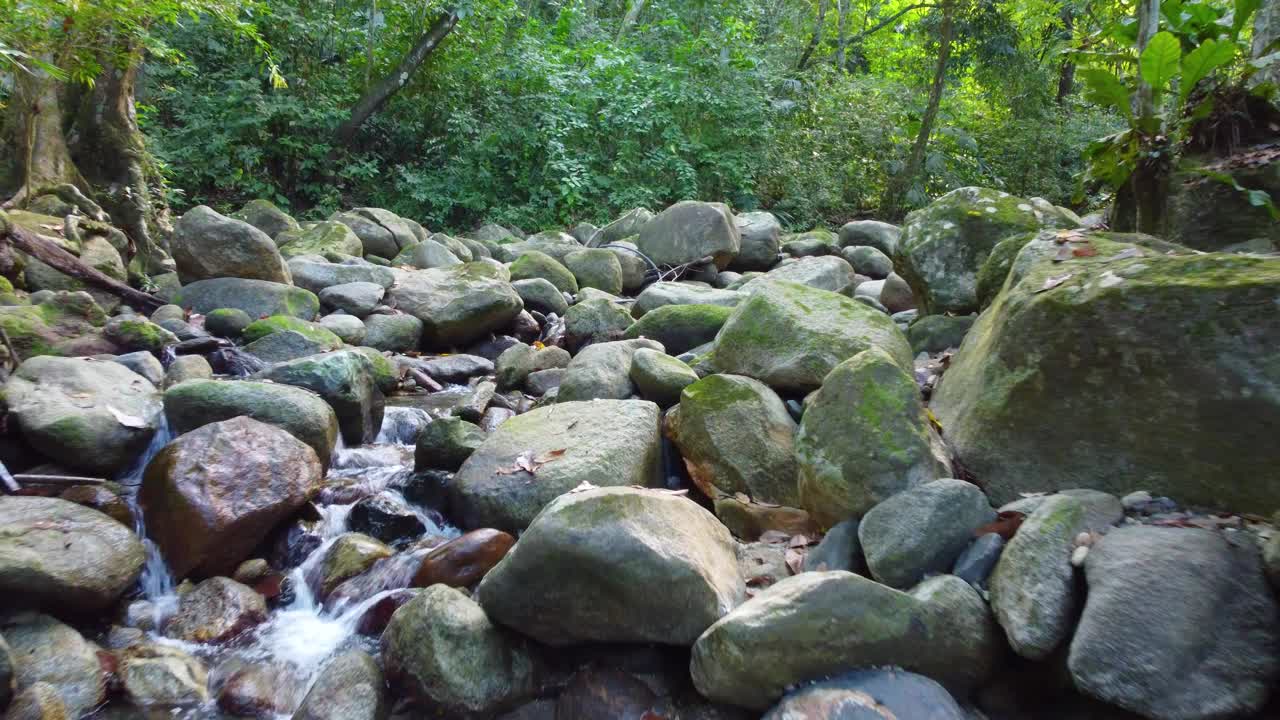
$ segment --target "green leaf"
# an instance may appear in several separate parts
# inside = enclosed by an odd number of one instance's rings
[[[1209,39],[1184,57],[1181,63],[1182,70],[1180,92],[1180,104],[1184,103],[1195,85],[1215,69],[1228,63],[1235,57],[1236,47],[1231,41],[1220,41]]]
[[[1261,0],[1235,0],[1232,21],[1232,33],[1233,37],[1237,36],[1245,26],[1249,19],[1261,6]]]
[[[1177,73],[1181,56],[1181,48],[1179,40],[1172,34],[1162,30],[1153,37],[1139,59],[1139,67],[1142,78],[1150,85],[1155,93],[1161,93]]]
[[[1114,73],[1098,68],[1085,68],[1078,72],[1088,91],[1086,96],[1089,101],[1102,106],[1115,108],[1128,118],[1131,114],[1130,99],[1130,91]]]

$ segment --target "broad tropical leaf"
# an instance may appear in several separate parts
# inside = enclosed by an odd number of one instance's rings
[[[1162,30],[1153,37],[1139,59],[1139,67],[1142,78],[1151,86],[1154,92],[1159,93],[1165,90],[1169,83],[1178,72],[1181,55],[1181,47],[1178,39],[1173,34]]]
[[[1115,74],[1100,68],[1086,68],[1079,71],[1079,75],[1087,88],[1087,99],[1095,104],[1115,108],[1128,118],[1131,114],[1130,99],[1130,91]]]
[[[1236,50],[1235,44],[1227,40],[1220,41],[1209,39],[1183,58],[1181,65],[1180,103],[1185,103],[1186,99],[1196,84],[1215,69],[1228,63],[1234,58]]]

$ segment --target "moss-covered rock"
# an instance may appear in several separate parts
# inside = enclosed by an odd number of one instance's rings
[[[404,248],[391,262],[396,266],[407,266],[422,269],[440,268],[451,267],[460,264],[464,261],[443,244],[432,239],[428,239]]]
[[[337,440],[338,424],[336,415],[327,403],[317,395],[301,388],[264,382],[237,380],[229,381],[193,379],[173,386],[164,392],[164,410],[176,433],[185,433],[208,424],[243,415],[283,429],[312,448],[322,464],[327,465]]]
[[[592,287],[615,295],[622,294],[624,285],[622,264],[612,250],[600,249],[584,249],[567,254],[564,258],[564,265],[574,276],[580,288]]]
[[[667,305],[646,314],[627,329],[623,336],[628,339],[645,337],[661,342],[669,354],[679,354],[713,340],[732,312],[732,308],[716,305]]]
[[[394,551],[379,540],[360,533],[350,532],[337,537],[316,567],[316,572],[321,599],[325,598],[341,583],[364,572],[380,559],[390,557]]]
[[[521,298],[525,308],[546,314],[550,312],[563,317],[569,306],[562,292],[546,279],[542,278],[532,278],[524,280],[515,280],[511,283],[513,288]]]
[[[518,257],[511,264],[510,270],[512,280],[526,280],[536,278],[542,278],[552,283],[561,292],[577,293],[579,287],[578,281],[572,272],[557,260],[546,253],[536,250],[529,250]]]
[[[959,347],[975,320],[975,316],[928,315],[920,318],[909,326],[907,333],[913,352],[939,352],[948,348]]]
[[[1058,248],[1053,240],[1034,240],[1020,251],[1003,291],[976,322],[933,396],[933,408],[953,449],[998,503],[1015,499],[1019,492],[1083,486],[1124,494],[1137,486],[1190,503],[1264,514],[1280,508],[1280,450],[1272,432],[1280,421],[1280,403],[1272,390],[1280,381],[1280,358],[1274,350],[1280,341],[1280,259],[1217,254],[1171,256],[1095,237],[1087,245],[1095,255],[1052,262]]]
[[[746,297],[743,293],[727,290],[720,290],[699,285],[680,282],[659,282],[648,286],[637,298],[632,308],[632,315],[636,318],[642,318],[646,313],[667,305],[708,304],[735,307]]]
[[[243,311],[253,318],[267,317],[273,315],[289,315],[306,320],[314,319],[320,307],[319,299],[314,293],[302,288],[283,283],[228,277],[200,281],[184,285],[170,300],[175,304],[197,313],[206,314],[220,308],[235,308]]]
[[[968,313],[978,309],[977,283],[979,270],[997,243],[1012,235],[1035,231],[1045,227],[1056,228],[1073,228],[1077,224],[1064,213],[1049,205],[1037,203],[994,190],[967,186],[948,193],[927,207],[910,214],[903,229],[896,259],[899,273],[905,278],[920,301],[923,314]]]
[[[229,338],[238,338],[253,321],[247,313],[237,308],[219,308],[205,314],[205,327],[211,334]]]
[[[159,353],[166,347],[177,343],[180,339],[168,330],[139,316],[120,316],[109,321],[104,330],[104,336],[124,351],[130,352],[139,351]]]
[[[284,315],[275,315],[252,322],[244,329],[241,336],[242,341],[249,343],[277,332],[294,331],[316,342],[334,349],[342,347],[342,341],[330,331],[314,323],[290,316]]]
[[[834,368],[808,403],[796,438],[800,503],[826,528],[848,518],[860,516],[891,495],[951,474],[950,464],[939,437],[930,425],[913,377],[881,349],[871,349],[858,354]]]
[[[523,310],[523,304],[518,294],[512,289],[504,270],[482,260],[442,269],[421,270],[408,273],[387,294],[388,303],[422,321],[422,343],[426,349],[444,350],[471,342],[507,326]]]
[[[658,350],[643,348],[633,354],[629,376],[640,395],[664,408],[679,403],[681,392],[688,386],[698,381],[698,375],[690,367],[680,360]]]
[[[279,363],[256,373],[255,378],[307,389],[320,395],[334,409],[344,440],[353,446],[374,442],[381,428],[386,400],[377,385],[371,360],[364,354],[350,350],[341,350]]]
[[[565,339],[570,349],[575,351],[595,343],[603,343],[622,339],[634,322],[631,316],[626,309],[607,299],[601,298],[581,301],[570,307],[565,314]]]
[[[740,287],[741,291],[749,294],[757,291],[777,281],[788,281],[814,288],[836,292],[843,292],[852,281],[854,276],[853,268],[843,257],[829,256],[809,257],[779,265],[765,274],[746,281]]]
[[[274,236],[282,256],[286,259],[302,255],[325,255],[329,253],[339,253],[358,257],[363,254],[363,246],[358,236],[347,226],[339,222],[323,221],[309,224],[303,229],[289,229]]]
[[[874,347],[882,349],[902,368],[911,368],[912,356],[906,338],[887,315],[842,295],[785,281],[774,281],[735,308],[717,337],[710,363],[720,372],[743,375],[757,379],[776,389],[806,392],[817,388],[832,368],[861,351]]]
[[[485,440],[485,433],[479,426],[457,417],[445,417],[433,420],[418,436],[415,447],[415,470],[438,469],[452,471],[456,471]]]
[[[115,353],[117,348],[105,338],[102,331],[107,321],[106,315],[89,294],[82,292],[55,292],[33,305],[20,304],[0,306],[0,325],[23,360],[39,355],[70,356]]]
[[[264,233],[269,237],[275,239],[278,245],[284,244],[278,239],[283,232],[299,230],[299,225],[297,221],[268,200],[262,199],[255,199],[248,202],[236,212],[232,213],[230,217],[246,222]]]
[[[358,346],[350,349],[363,354],[370,364],[370,369],[373,375],[375,382],[384,394],[390,393],[398,387],[399,381],[399,373],[394,363],[381,352],[375,348],[367,346]]]

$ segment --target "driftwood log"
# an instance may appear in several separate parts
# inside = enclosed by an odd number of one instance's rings
[[[24,229],[11,222],[4,213],[0,213],[0,243],[9,243],[14,248],[48,265],[62,273],[82,281],[95,288],[115,295],[131,306],[150,313],[166,303],[161,299],[131,287],[83,263],[76,257],[56,244]]]

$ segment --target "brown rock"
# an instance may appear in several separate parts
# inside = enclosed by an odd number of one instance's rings
[[[166,622],[164,628],[165,635],[190,642],[207,643],[222,643],[230,640],[242,632],[264,621],[267,615],[266,603],[262,596],[250,588],[225,577],[215,577],[202,582],[192,590],[181,597],[177,610]]]
[[[273,720],[277,715],[290,713],[296,700],[297,687],[289,673],[278,667],[262,664],[249,664],[234,670],[227,676],[218,693],[217,704],[220,709],[239,718],[260,718],[264,720]]]
[[[381,636],[395,611],[418,595],[422,590],[415,588],[401,588],[391,592],[374,603],[366,610],[357,623],[357,632],[364,635],[376,637]]]
[[[2,717],[6,720],[70,720],[70,716],[56,689],[47,683],[37,682],[27,687],[15,697],[6,714]]]
[[[140,497],[150,536],[157,542],[174,576],[230,574],[278,524],[299,509],[322,478],[321,464],[312,448],[279,428],[243,416],[206,425],[185,434],[163,448],[147,467]]]
[[[502,559],[516,542],[515,538],[509,534],[495,529],[478,529],[470,532],[435,548],[425,556],[412,582],[413,587],[428,587],[435,584],[443,584],[455,587],[469,587],[480,581],[488,571]]]
[[[133,528],[135,522],[132,511],[127,503],[120,495],[101,485],[77,485],[68,488],[60,494],[59,498],[87,507],[97,510],[115,519],[127,527]]]
[[[555,711],[555,720],[596,720],[600,718],[610,718],[614,720],[649,720],[657,715],[655,709],[659,699],[648,686],[632,675],[612,669],[587,668],[576,673],[558,699]]]

